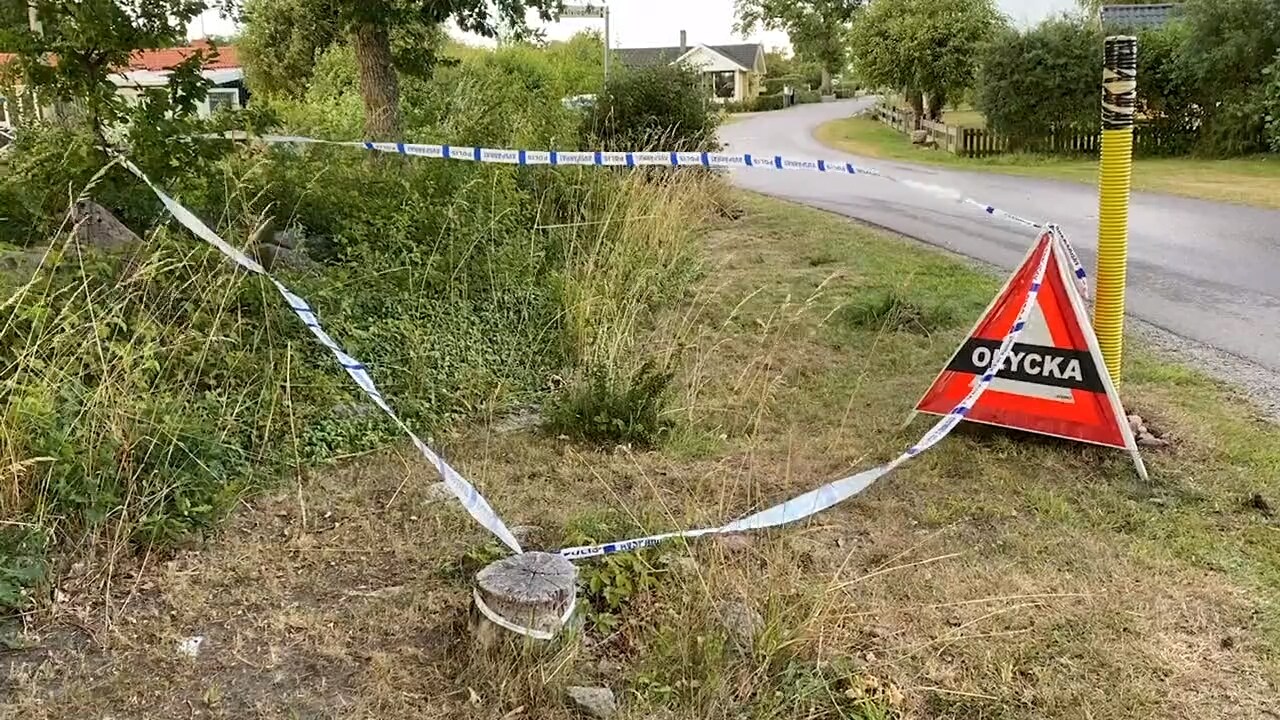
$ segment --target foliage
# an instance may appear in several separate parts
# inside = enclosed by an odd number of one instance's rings
[[[710,150],[717,148],[716,133],[718,118],[702,90],[698,75],[690,69],[673,65],[657,65],[643,68],[623,69],[610,77],[603,92],[583,119],[582,136],[587,147],[599,147],[606,150],[629,151],[653,149]]]
[[[764,89],[767,94],[780,94],[786,85],[798,88],[813,88],[820,87],[822,80],[822,68],[820,64],[794,56],[789,56],[779,51],[766,52],[766,65],[767,73],[764,83]]]
[[[16,527],[0,527],[0,615],[23,608],[31,602],[33,593],[47,578],[47,564],[45,558],[47,539],[38,528]]]
[[[1139,32],[1139,74],[1138,113],[1146,127],[1144,131],[1155,132],[1162,142],[1161,154],[1181,154],[1190,151],[1194,145],[1201,124],[1202,108],[1198,102],[1194,80],[1189,71],[1183,51],[1192,29],[1186,22],[1173,22],[1157,28],[1144,29]]]
[[[400,137],[403,128],[400,113],[400,72],[427,78],[436,64],[438,48],[444,43],[439,28],[450,21],[460,30],[496,38],[500,26],[511,39],[519,39],[528,33],[526,12],[534,9],[543,20],[549,20],[560,0],[458,0],[446,3],[429,0],[281,0],[264,0],[250,4],[255,13],[246,15],[247,29],[259,66],[258,77],[277,90],[283,84],[280,78],[273,78],[262,68],[278,55],[270,48],[279,47],[289,73],[297,73],[307,57],[327,47],[324,42],[328,36],[349,38],[359,67],[358,86],[364,108],[365,136],[384,139]]]
[[[16,67],[22,85],[37,92],[44,102],[76,103],[83,107],[88,121],[101,137],[104,128],[123,119],[128,109],[109,76],[119,68],[127,66],[131,55],[138,49],[174,46],[185,38],[186,24],[206,8],[205,0],[83,0],[77,3],[58,0],[31,0],[42,25],[42,32],[37,33],[24,25],[0,24],[0,47],[17,54]],[[190,89],[199,90],[200,52],[172,72],[175,77]]]
[[[899,331],[926,335],[955,326],[959,321],[957,309],[952,303],[929,296],[918,298],[897,287],[877,288],[863,294],[853,303],[840,310],[844,320],[854,327],[875,331]]]
[[[549,410],[548,427],[553,432],[603,444],[628,444],[644,447],[655,446],[671,426],[671,421],[663,416],[673,376],[669,371],[657,368],[649,361],[632,372],[608,367],[590,367],[572,384],[554,399]]]
[[[244,31],[237,44],[244,62],[248,83],[255,93],[298,99],[304,94],[313,75],[313,68],[324,54],[336,45],[349,46],[350,37],[343,33],[335,0],[247,0],[243,10]],[[447,51],[448,37],[439,24],[416,22],[408,18],[390,29],[390,47],[395,70],[411,77],[429,78],[436,67],[454,63]]]
[[[1264,72],[1280,50],[1280,0],[1190,0],[1183,9],[1190,30],[1182,49],[1186,71],[1194,81],[1199,105],[1204,114],[1199,150],[1210,154],[1221,155],[1245,154],[1263,149],[1262,139],[1265,126]]]
[[[589,627],[599,635],[608,635],[617,628],[623,615],[633,602],[658,589],[667,573],[667,552],[659,546],[634,552],[609,555],[579,566],[579,578]],[[591,545],[640,532],[633,522],[588,517],[576,520],[566,534],[566,546]]]
[[[1100,30],[1082,19],[1061,18],[1048,20],[1029,30],[1004,29],[982,49],[977,87],[977,106],[986,118],[988,127],[1009,137],[1013,150],[1033,147],[1061,128],[1097,126],[1099,116],[1099,61],[1103,41]]]
[[[1280,153],[1280,53],[1277,53],[1275,60],[1264,72],[1267,80],[1263,93],[1265,107],[1267,114],[1267,127],[1269,143],[1272,151]]]
[[[841,71],[847,62],[848,50],[846,37],[855,14],[862,4],[862,0],[735,0],[736,30],[746,36],[759,28],[785,31],[797,55],[818,64],[824,72],[821,89],[824,93],[830,89],[830,75]]]
[[[978,53],[1005,23],[992,0],[939,0],[923,4],[910,0],[874,0],[855,19],[851,36],[855,67],[859,79],[870,85],[926,93],[930,98],[929,113],[931,118],[939,119],[947,99],[960,96],[974,84]]]

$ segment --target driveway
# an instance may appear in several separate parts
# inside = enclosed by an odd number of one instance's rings
[[[1148,193],[1134,193],[1131,215],[1127,309],[1129,314],[1166,332],[1166,343],[1210,362],[1240,365],[1265,377],[1246,380],[1248,384],[1280,391],[1275,380],[1280,377],[1280,212]],[[958,171],[852,156],[827,148],[813,139],[812,130],[822,123],[867,109],[874,100],[862,99],[804,106],[749,117],[724,127],[720,135],[733,151],[860,163],[898,177],[954,188],[973,198],[1023,217],[1060,223],[1092,273],[1095,260],[1097,229],[1097,188],[1069,182]],[[985,215],[979,210],[872,176],[821,175],[814,173],[737,170],[732,177],[742,187],[863,220],[1002,268],[1013,269],[1034,239],[1032,231]]]

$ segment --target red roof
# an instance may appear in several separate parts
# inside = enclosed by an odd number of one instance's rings
[[[131,56],[128,66],[128,70],[139,70],[160,71],[169,70],[197,50],[211,52],[212,46],[207,39],[194,40],[189,46],[137,51]],[[241,68],[236,47],[231,45],[217,47],[218,58],[207,61],[204,66],[205,70]],[[0,53],[0,66],[14,59],[16,55],[8,53]]]
[[[161,71],[170,69],[197,50],[212,51],[212,46],[206,38],[193,41],[189,46],[139,51],[133,54],[129,63],[129,70],[140,70]],[[205,70],[241,68],[236,47],[231,45],[217,47],[217,58],[205,62]]]

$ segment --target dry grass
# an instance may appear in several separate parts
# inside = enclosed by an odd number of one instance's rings
[[[109,604],[84,575],[64,579],[60,603],[29,619],[23,650],[2,656],[10,668],[5,715],[25,718],[168,717],[569,718],[556,689],[565,684],[607,684],[619,694],[623,718],[1259,718],[1277,707],[1280,659],[1280,529],[1244,500],[1253,493],[1280,498],[1280,442],[1274,428],[1242,416],[1238,399],[1194,374],[1138,355],[1127,370],[1126,395],[1152,424],[1177,440],[1175,448],[1148,458],[1156,483],[1141,486],[1119,453],[969,428],[852,501],[798,525],[733,542],[675,543],[654,559],[659,587],[632,602],[621,627],[531,662],[472,657],[465,632],[469,575],[487,539],[452,502],[432,500],[427,488],[434,479],[408,450],[366,456],[245,508],[209,547],[167,558],[139,557],[117,575]],[[997,284],[929,252],[836,218],[759,198],[748,198],[746,218],[724,223],[707,237],[712,266],[700,291],[668,320],[683,340],[681,430],[662,451],[596,450],[531,432],[475,428],[452,438],[447,450],[512,524],[537,524],[546,546],[557,546],[569,529],[605,517],[654,531],[723,521],[894,455],[921,431],[898,429],[904,414],[954,347],[965,327],[932,327],[928,334],[860,326],[843,320],[839,309],[888,287],[907,297],[949,298],[965,321],[979,311]],[[766,628],[750,652],[736,651],[715,618],[721,601],[740,601],[761,612]],[[192,634],[207,638],[196,660],[179,657],[175,643]]]

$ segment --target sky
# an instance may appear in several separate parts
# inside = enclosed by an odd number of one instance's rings
[[[744,39],[733,32],[733,0],[611,0],[610,36],[615,47],[678,46],[680,30],[687,30],[689,43],[718,44],[749,41],[760,42],[770,48],[787,46],[785,33],[761,32]],[[1049,16],[1075,7],[1075,0],[997,0],[1001,9],[1018,25],[1031,25]],[[188,35],[193,38],[209,35],[232,35],[235,31],[234,24],[219,17],[216,11],[211,11],[192,23]],[[564,39],[583,29],[604,29],[601,20],[578,20],[574,19],[543,26],[550,39]],[[480,42],[469,37],[468,42]]]

